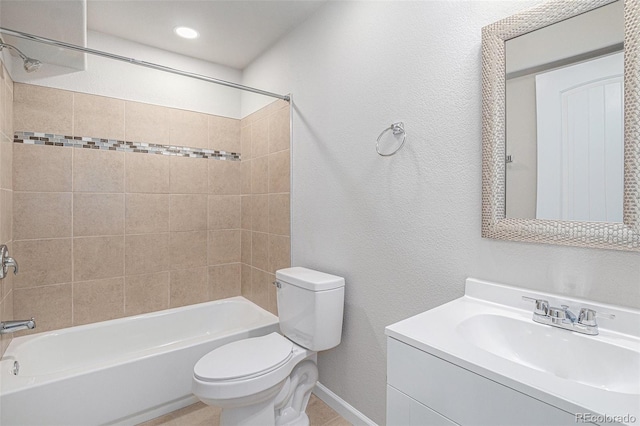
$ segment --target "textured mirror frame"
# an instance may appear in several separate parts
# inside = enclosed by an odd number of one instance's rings
[[[625,25],[624,54],[624,192],[623,223],[593,222],[506,218],[505,209],[505,191],[506,187],[505,164],[506,147],[505,88],[506,81],[505,70],[505,41],[614,2],[616,0],[586,0],[580,1],[554,0],[482,28],[482,86],[483,90],[482,109],[483,128],[482,133],[482,236],[486,238],[619,250],[640,251],[640,0],[624,0],[624,19]]]

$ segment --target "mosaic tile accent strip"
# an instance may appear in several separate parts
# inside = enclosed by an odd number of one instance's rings
[[[179,146],[155,144],[108,139],[85,137],[76,137],[35,132],[14,132],[14,143],[81,148],[143,153],[198,158],[208,158],[220,160],[240,161],[240,153],[236,153],[223,151],[202,149]]]

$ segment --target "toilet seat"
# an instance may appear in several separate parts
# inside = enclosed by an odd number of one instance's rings
[[[294,346],[292,342],[281,335],[275,332],[268,335],[236,341],[220,347],[207,354],[198,361],[194,368],[194,376],[204,382],[224,382],[246,380],[260,377],[280,368],[292,359]]]

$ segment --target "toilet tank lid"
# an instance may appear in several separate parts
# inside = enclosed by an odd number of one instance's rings
[[[344,287],[345,281],[343,277],[333,275],[301,267],[290,267],[292,268],[281,269],[276,272],[276,279],[283,281],[292,285],[313,291],[321,291],[334,289]]]

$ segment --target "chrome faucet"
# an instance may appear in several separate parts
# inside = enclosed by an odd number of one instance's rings
[[[29,320],[25,320],[11,321],[0,322],[0,334],[6,334],[28,329],[33,329],[37,326],[33,317]]]
[[[0,279],[5,278],[8,272],[8,267],[14,267],[14,275],[18,274],[18,265],[16,261],[11,257],[9,255],[8,249],[6,245],[0,245]]]
[[[596,317],[601,317],[614,319],[616,315],[599,313],[594,310],[586,308],[582,308],[577,316],[569,310],[569,305],[562,305],[558,307],[549,306],[549,302],[545,300],[522,296],[523,300],[535,302],[535,306],[532,320],[536,322],[588,335],[597,335],[599,332]]]

